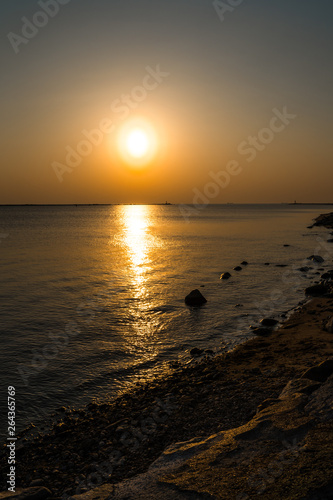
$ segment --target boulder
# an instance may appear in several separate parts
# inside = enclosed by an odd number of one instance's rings
[[[260,321],[260,324],[266,327],[272,327],[279,323],[278,322],[278,321],[272,318],[265,318]]]
[[[305,289],[305,294],[311,296],[321,296],[326,294],[329,293],[329,287],[326,285],[322,283],[314,285],[313,285]]]
[[[202,349],[197,348],[193,348],[192,350],[191,348],[190,355],[193,356],[201,356],[199,355],[203,354],[204,350]]]
[[[242,267],[238,266],[237,266],[232,269],[236,271],[241,271],[242,269]]]
[[[324,261],[324,260],[321,256],[317,255],[312,255],[307,258],[307,259],[317,263],[323,263]]]
[[[230,278],[231,276],[232,275],[228,272],[224,272],[226,273],[222,273],[220,277],[220,279],[224,279],[225,280]]]
[[[333,224],[333,213],[329,213],[327,214],[322,214],[315,219],[314,227],[315,226],[323,226],[331,228]]]
[[[325,382],[333,373],[333,359],[329,359],[324,361],[318,365],[313,367],[309,369],[305,372],[303,374],[301,377],[303,379],[307,379],[318,382]]]
[[[248,262],[246,261],[244,261],[240,263],[242,264],[240,265],[244,266],[248,265]]]
[[[202,305],[208,301],[205,298],[198,289],[194,289],[196,290],[192,290],[185,298],[185,302],[187,305],[194,306],[198,306]]]
[[[333,239],[331,238],[327,240],[327,242],[332,243],[333,243]]]

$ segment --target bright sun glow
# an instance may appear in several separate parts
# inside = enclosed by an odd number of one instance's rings
[[[127,139],[126,144],[129,154],[136,158],[141,158],[147,154],[149,147],[149,140],[147,135],[144,130],[138,129],[134,129],[136,130],[131,131]]]
[[[158,149],[158,142],[156,133],[154,128],[145,118],[134,118],[127,121],[121,128],[118,135],[118,147],[121,158],[132,168],[141,170],[150,164],[155,157]]]

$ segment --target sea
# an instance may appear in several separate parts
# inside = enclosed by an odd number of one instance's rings
[[[195,347],[208,356],[231,350],[240,343],[254,336],[251,328],[266,316],[282,320],[305,299],[304,288],[320,278],[320,274],[332,266],[333,246],[327,243],[328,229],[309,226],[314,218],[333,209],[329,206],[303,205],[214,205],[188,210],[175,205],[0,206],[1,346],[0,357],[1,403],[1,438],[5,440],[7,429],[7,387],[15,387],[17,433],[32,422],[37,428],[60,407],[82,408],[91,401],[108,402],[136,384],[170,372],[181,366],[198,362],[189,352]],[[197,309],[185,305],[184,297],[194,289],[199,289],[208,302]],[[312,264],[306,257],[317,253],[325,258],[324,264]],[[231,278],[226,280],[219,279],[223,272],[230,272]],[[298,271],[303,266],[313,267],[307,272]],[[243,269],[235,272],[236,265]]]

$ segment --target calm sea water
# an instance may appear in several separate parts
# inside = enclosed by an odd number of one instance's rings
[[[6,428],[6,392],[8,384],[16,387],[18,411],[17,422],[19,430],[64,405],[79,407],[94,399],[112,399],[129,385],[168,369],[170,362],[190,360],[189,350],[194,347],[217,351],[230,349],[250,336],[249,327],[265,315],[278,316],[304,298],[303,288],[316,277],[315,270],[307,276],[292,271],[292,266],[300,267],[307,256],[315,252],[319,237],[326,241],[326,229],[306,229],[313,218],[332,207],[272,205],[227,205],[208,207],[185,222],[177,206],[120,206],[0,207],[1,303],[1,420]],[[184,305],[184,297],[193,289],[202,286],[201,290],[208,302],[201,309],[191,309]],[[237,273],[231,269],[246,259],[250,264]],[[229,281],[219,280],[220,274],[229,270],[233,276]],[[277,264],[288,264],[287,268],[276,267]]]

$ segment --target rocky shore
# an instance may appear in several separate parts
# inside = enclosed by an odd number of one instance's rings
[[[37,499],[52,498],[139,500],[214,499],[242,500],[255,499],[291,499],[315,500],[333,498],[333,478],[331,464],[333,457],[333,285],[332,276],[328,275],[321,284],[325,286],[319,295],[296,311],[279,329],[266,329],[265,335],[256,337],[239,346],[230,353],[198,359],[197,364],[186,367],[175,366],[168,376],[148,383],[118,397],[113,403],[98,405],[92,403],[83,410],[61,409],[58,421],[46,435],[39,435],[32,442],[27,439],[28,432],[22,434],[17,443],[17,493],[2,492],[0,498]],[[6,490],[7,452],[5,447],[1,454],[1,489]],[[333,213],[317,219],[316,223],[333,228]]]

